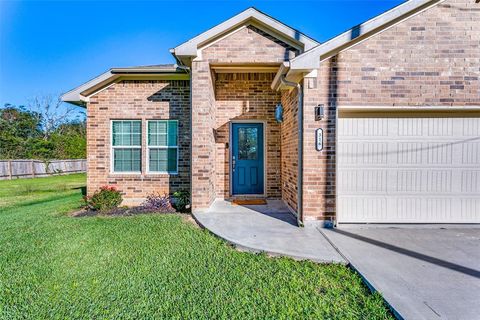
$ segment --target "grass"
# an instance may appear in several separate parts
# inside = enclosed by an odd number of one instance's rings
[[[112,218],[106,217],[72,218],[67,213],[78,208],[81,202],[81,186],[85,185],[85,175],[71,175],[46,178],[0,181],[0,319],[37,319],[54,318],[58,319],[105,318],[140,319],[163,318],[222,318],[226,319],[267,318],[391,319],[390,314],[379,295],[370,293],[362,283],[360,277],[346,267],[338,265],[320,265],[309,262],[299,262],[284,258],[270,258],[266,256],[239,252],[177,215],[144,215]]]

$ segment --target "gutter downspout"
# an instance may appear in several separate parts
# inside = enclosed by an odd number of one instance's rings
[[[283,85],[297,88],[298,96],[298,145],[298,159],[297,194],[297,224],[303,228],[303,88],[301,84],[287,81],[283,75],[280,80]]]

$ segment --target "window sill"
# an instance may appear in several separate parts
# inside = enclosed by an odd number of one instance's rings
[[[108,178],[145,178],[160,177],[177,176],[180,174],[177,172],[148,172],[144,173],[138,172],[113,172],[109,173]]]
[[[146,172],[145,174],[146,178],[148,176],[174,176],[178,175],[178,172]]]
[[[138,177],[142,176],[142,173],[140,172],[110,172],[109,175],[109,177],[117,177],[115,178],[122,177]]]

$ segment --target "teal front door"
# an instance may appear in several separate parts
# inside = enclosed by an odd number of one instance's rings
[[[264,194],[264,137],[263,132],[264,128],[262,123],[232,123],[232,157],[231,161],[232,179],[232,194],[237,195]]]

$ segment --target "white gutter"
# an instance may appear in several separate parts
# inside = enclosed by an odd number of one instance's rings
[[[275,91],[277,91],[283,82],[282,83],[282,79],[287,72],[288,72],[290,63],[287,61],[286,61],[282,63],[278,69],[274,78],[271,84],[271,89]]]

